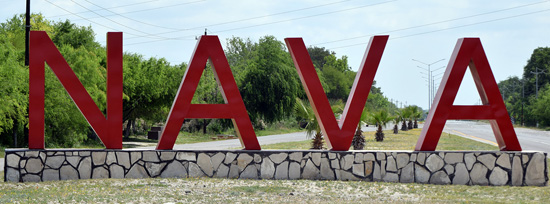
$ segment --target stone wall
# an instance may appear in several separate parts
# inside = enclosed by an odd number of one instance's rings
[[[248,179],[312,179],[377,181],[413,183],[476,185],[485,185],[540,186],[547,185],[548,179],[546,152],[486,152],[443,151],[433,152],[391,151],[349,151],[345,152],[329,151],[281,151],[270,150],[256,151],[232,150],[226,151],[192,151],[178,150],[166,151],[144,150],[66,150],[54,149],[37,151],[24,149],[7,149],[5,159],[5,181],[16,182],[34,182],[56,180],[110,178],[158,178],[212,177]]]

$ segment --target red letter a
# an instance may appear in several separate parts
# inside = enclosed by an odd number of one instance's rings
[[[248,150],[261,150],[240,94],[219,40],[217,36],[202,36],[199,40],[192,57],[190,64],[185,73],[179,88],[157,147],[160,150],[168,150],[172,149],[185,118],[232,118],[235,130],[243,146]],[[221,91],[226,104],[190,104],[197,87],[205,67],[209,58],[213,66],[213,71],[218,83],[222,87]]]
[[[337,151],[345,151],[349,150],[352,140],[366,102],[379,64],[386,44],[389,36],[374,36],[370,41],[354,82],[339,124],[337,122],[333,113],[326,95],[321,84],[306,48],[301,38],[285,38],[286,42],[309,100],[311,104],[322,131],[328,138],[327,143],[330,149]]]
[[[30,55],[29,78],[29,149],[44,149],[44,104],[45,62],[49,63],[48,64],[95,132],[104,144],[107,149],[122,149],[122,100],[123,86],[122,63],[122,32],[113,33],[109,32],[107,35],[107,119],[99,109],[95,103],[48,36],[45,31],[31,31],[30,36]]]
[[[433,151],[435,150],[445,124],[448,119],[462,119],[489,120],[500,149],[504,151],[521,151],[521,147],[518,141],[496,82],[479,38],[463,38],[458,40],[454,51],[445,73],[424,127],[415,148],[418,151]],[[469,106],[465,106],[453,105],[455,98],[468,66],[469,66],[483,105]]]

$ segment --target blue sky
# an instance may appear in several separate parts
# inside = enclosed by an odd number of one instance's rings
[[[67,19],[79,25],[92,27],[96,33],[96,40],[104,44],[106,31],[124,31],[124,51],[143,54],[147,57],[163,57],[173,64],[189,61],[196,42],[195,37],[203,34],[206,27],[209,34],[218,35],[225,46],[225,39],[234,36],[256,40],[266,35],[272,35],[282,41],[287,37],[302,37],[307,45],[325,47],[336,52],[338,56],[349,56],[349,65],[356,71],[364,54],[367,42],[372,35],[390,35],[376,78],[377,84],[388,98],[408,105],[415,104],[427,109],[428,99],[427,73],[417,66],[427,67],[412,58],[427,64],[445,59],[432,65],[431,70],[446,66],[457,40],[464,37],[480,37],[497,82],[512,76],[520,76],[534,48],[550,46],[550,0],[499,1],[479,0],[423,0],[374,0],[370,1],[350,0],[317,1],[309,0],[299,1],[293,0],[271,1],[157,0],[114,1],[98,0],[31,0],[31,12],[40,12],[50,20],[57,21]],[[479,96],[468,72],[454,104],[479,104]],[[25,0],[1,0],[0,19],[4,20],[25,12]],[[444,68],[433,72],[437,85]]]

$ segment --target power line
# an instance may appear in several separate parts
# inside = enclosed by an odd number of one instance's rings
[[[430,23],[421,25],[414,26],[403,28],[392,30],[384,32],[380,32],[385,34],[390,33],[407,30],[418,28],[445,23],[460,20],[476,17],[492,14],[496,13],[515,9],[534,5],[549,2],[549,0],[545,0],[545,1],[536,2],[534,3],[517,6],[498,10],[489,12],[483,13],[467,16],[451,19],[440,21]],[[375,34],[371,34],[369,35],[364,35],[348,38],[330,41],[313,44],[313,45],[317,45],[326,44],[345,41],[362,38],[371,37]]]
[[[438,32],[448,30],[466,27],[476,25],[487,23],[504,20],[519,17],[535,14],[550,11],[550,9],[545,9],[543,10],[542,10],[531,12],[516,15],[505,17],[495,19],[484,21],[468,24],[457,26],[429,31],[418,33],[413,34],[390,38],[390,41],[391,40],[410,37],[421,35]],[[368,44],[365,42],[363,43],[352,44],[348,45],[330,48],[331,49],[336,49],[355,46],[363,45]]]
[[[344,9],[328,12],[311,15],[294,18],[283,20],[266,23],[259,24],[241,27],[224,30],[215,32],[215,33],[219,33],[237,30],[268,25],[285,22],[304,19],[314,17],[331,14],[336,13],[353,10],[362,8],[375,6],[392,2],[396,1],[398,0],[389,0],[391,1],[386,1],[384,2],[371,4]],[[192,28],[177,30],[179,31],[172,31],[160,33],[156,33],[159,34],[165,34],[188,30],[193,29],[208,27],[211,25],[206,25],[208,26],[201,26]],[[135,43],[127,44],[125,45],[131,45],[148,43],[161,41],[163,40],[153,40],[151,41],[147,41]],[[214,25],[221,25],[223,24],[239,22],[249,20],[247,19],[242,19],[244,20],[240,20],[223,23],[213,24]],[[194,37],[194,35],[189,35],[191,36],[176,37],[179,38],[185,38]]]
[[[175,30],[175,28],[171,28],[157,25],[133,19],[125,16],[121,14],[115,13],[117,12],[112,11],[109,9],[96,4],[88,0],[83,0],[93,5],[102,9],[110,12],[116,15],[126,19],[129,20],[143,24],[148,25],[154,27],[167,29],[171,30]]]

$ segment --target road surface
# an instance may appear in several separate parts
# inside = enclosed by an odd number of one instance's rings
[[[493,131],[489,123],[485,122],[467,121],[447,121],[444,131],[445,132],[461,136],[497,146]],[[534,150],[535,151],[542,151],[547,153],[550,152],[550,132],[532,129],[515,127],[517,128],[514,128],[521,146],[524,151]]]

